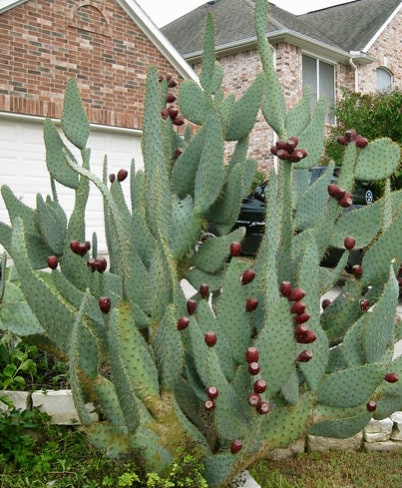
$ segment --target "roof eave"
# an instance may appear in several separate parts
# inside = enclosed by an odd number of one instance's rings
[[[141,8],[134,0],[117,0],[117,2],[125,11],[133,21],[137,24],[159,51],[172,65],[184,79],[191,79],[198,82],[198,78],[196,74],[187,62],[158,28]]]
[[[399,5],[390,16],[387,20],[375,34],[363,49],[364,52],[368,52],[372,46],[381,35],[394,18],[402,8],[402,1]]]
[[[28,0],[0,0],[0,14],[5,12],[26,2]]]
[[[271,44],[276,44],[284,42],[295,45],[311,53],[334,62],[348,63],[350,58],[359,64],[367,64],[371,63],[376,59],[360,51],[354,51],[350,52],[316,40],[308,36],[286,29],[275,31],[267,34],[268,39]],[[217,46],[216,51],[216,55],[220,57],[255,48],[257,44],[257,40],[254,35],[253,37],[242,39],[242,40]],[[200,61],[202,57],[202,51],[191,52],[183,56],[190,63],[196,63]]]

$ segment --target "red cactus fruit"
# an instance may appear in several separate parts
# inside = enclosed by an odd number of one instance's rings
[[[109,175],[109,179],[110,183],[113,183],[115,181],[116,177],[117,176],[113,173],[112,173],[110,174]]]
[[[292,292],[292,287],[291,282],[287,281],[282,281],[280,285],[280,291],[282,295],[289,298]]]
[[[364,137],[360,135],[359,134],[356,138],[355,143],[356,146],[360,148],[363,148],[367,146],[368,144],[368,140]]]
[[[190,325],[190,320],[188,317],[184,316],[183,316],[179,318],[177,322],[177,328],[179,331],[183,330],[188,327],[189,323]]]
[[[302,324],[308,321],[311,317],[311,316],[308,312],[304,312],[302,313],[297,315],[293,318],[293,322],[296,324]]]
[[[54,270],[55,269],[57,268],[59,261],[58,263],[58,258],[54,255],[50,255],[52,256],[48,256],[47,260],[47,264],[49,268]]]
[[[292,290],[288,298],[290,302],[291,301],[299,301],[303,299],[305,295],[305,291],[301,288],[296,288]]]
[[[214,399],[218,397],[219,395],[219,390],[214,386],[209,386],[206,390],[207,395],[209,399]]]
[[[352,272],[354,276],[358,279],[361,278],[363,272],[362,267],[361,265],[357,264],[356,264],[352,266]]]
[[[183,118],[181,117],[177,117],[173,119],[172,123],[176,126],[180,126],[184,125],[185,122]]]
[[[262,415],[268,414],[270,410],[270,406],[268,402],[266,401],[262,401],[257,407],[257,412]]]
[[[370,412],[374,412],[376,410],[377,406],[376,402],[372,400],[370,400],[366,405],[367,410]]]
[[[352,250],[355,246],[356,242],[355,238],[351,236],[347,236],[344,240],[344,245],[345,249],[350,250]]]
[[[255,381],[253,386],[254,392],[259,394],[265,392],[267,388],[267,381],[261,378]]]
[[[94,270],[95,270],[101,273],[105,272],[107,267],[107,262],[106,258],[102,257],[96,257],[94,261]]]
[[[124,181],[127,177],[128,175],[128,171],[125,169],[120,169],[117,174],[117,180],[120,182]]]
[[[345,137],[350,141],[355,141],[357,136],[356,130],[352,129],[349,130],[345,132]]]
[[[311,360],[313,356],[312,352],[308,350],[304,350],[297,356],[296,361],[299,362],[307,362]]]
[[[242,444],[241,440],[237,439],[232,442],[230,447],[230,451],[232,454],[236,454],[241,450],[243,445]]]
[[[330,183],[327,188],[328,194],[332,197],[336,198],[338,194],[339,189],[337,185],[334,183]]]
[[[363,312],[367,312],[370,307],[370,303],[368,299],[362,299],[360,302],[360,307]]]
[[[399,376],[394,372],[389,372],[391,373],[387,373],[384,377],[385,380],[390,383],[394,383],[399,381]]]
[[[259,301],[255,298],[248,298],[246,304],[246,311],[249,312],[253,312],[258,306]]]
[[[241,284],[244,285],[245,285],[253,281],[255,277],[255,271],[251,269],[248,269],[244,271],[241,277]]]
[[[321,303],[322,309],[324,310],[329,306],[331,305],[332,301],[330,299],[326,298],[327,299],[323,299]]]
[[[214,410],[215,408],[215,404],[213,400],[211,399],[209,399],[204,402],[204,406],[205,410],[210,411]]]
[[[168,116],[173,120],[178,116],[179,112],[179,111],[176,107],[172,106],[170,106],[167,108]]]
[[[167,119],[170,117],[170,114],[168,109],[166,108],[161,111],[161,117],[166,120]]]
[[[260,366],[258,362],[251,362],[250,364],[249,362],[248,370],[251,375],[257,375],[260,371]]]
[[[278,149],[277,154],[276,154],[279,159],[284,160],[288,160],[290,155],[289,154],[288,150],[284,149]]]
[[[349,141],[347,137],[343,135],[342,136],[338,136],[337,138],[337,142],[343,145],[348,145]]]
[[[168,93],[166,97],[166,102],[169,103],[174,103],[176,100],[176,96],[172,93]]]
[[[204,283],[200,285],[199,289],[199,293],[202,299],[203,298],[207,298],[209,295],[209,285]]]
[[[260,404],[262,400],[260,395],[256,393],[251,393],[248,397],[248,404],[252,407],[256,407]]]
[[[290,138],[289,136],[289,141],[291,141],[295,143],[295,146],[297,146],[299,142],[299,139],[295,136],[291,136]]]
[[[212,347],[216,344],[217,340],[217,335],[215,332],[211,331],[204,334],[204,340],[208,347]]]
[[[296,328],[295,333],[295,338],[298,343],[303,344],[308,344],[312,343],[316,341],[317,337],[316,333],[313,330],[306,328],[302,325],[300,325]],[[304,328],[302,329],[299,328]]]
[[[339,205],[344,208],[346,208],[350,207],[353,203],[353,199],[351,194],[349,193],[345,193],[345,195],[340,199],[339,200]]]
[[[241,253],[241,243],[236,241],[235,241],[230,244],[230,254],[233,256],[239,256]]]
[[[258,362],[259,356],[259,352],[257,348],[255,347],[249,347],[246,352],[246,360],[248,363],[257,362]]]
[[[100,297],[98,301],[99,307],[102,312],[102,313],[106,314],[110,311],[111,305],[111,301],[109,297],[103,296],[104,297]]]
[[[197,303],[195,300],[191,299],[188,299],[186,303],[187,311],[189,315],[193,315],[195,312],[197,307]]]
[[[290,309],[291,313],[297,314],[301,314],[305,311],[306,307],[306,304],[302,301],[295,301]]]

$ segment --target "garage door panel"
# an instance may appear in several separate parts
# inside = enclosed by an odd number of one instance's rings
[[[45,151],[43,136],[43,120],[35,121],[9,117],[0,115],[0,185],[7,184],[24,203],[32,207],[36,206],[36,194],[41,193],[44,198],[51,193],[49,176],[46,168]],[[125,130],[120,132],[106,128],[101,130],[97,129],[91,131],[87,146],[91,148],[91,170],[101,178],[103,171],[103,162],[106,154],[108,158],[108,173],[116,173],[121,168],[129,168],[133,157],[136,161],[136,169],[143,168],[140,138],[137,133]],[[87,209],[87,238],[91,238],[93,232],[97,232],[99,252],[105,252],[106,244],[104,233],[103,208],[103,200],[97,189],[91,184],[90,197]],[[74,201],[74,191],[57,184],[57,190],[60,202],[68,215],[72,212]],[[0,197],[0,219],[9,222],[4,202]],[[72,147],[73,153],[80,164],[81,161],[80,152]],[[129,199],[129,185],[122,185],[125,193]]]

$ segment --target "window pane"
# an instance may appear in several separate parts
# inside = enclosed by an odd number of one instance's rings
[[[384,91],[389,90],[392,86],[392,77],[389,71],[383,68],[379,68],[376,70],[377,82],[377,90],[380,91]]]
[[[310,86],[312,94],[311,98],[312,100],[312,104],[315,104],[318,96],[317,83],[317,60],[308,56],[302,55],[302,69],[303,83],[303,87]]]
[[[335,103],[334,82],[334,66],[324,62],[320,61],[319,66],[319,96],[325,96],[327,100],[328,109],[327,118],[327,122],[332,123],[334,122],[334,118],[332,114],[332,109]]]

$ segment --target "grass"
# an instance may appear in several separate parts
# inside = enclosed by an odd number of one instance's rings
[[[77,429],[62,427],[48,426],[39,438],[24,441],[19,431],[18,445],[0,453],[0,488],[48,488],[94,488],[128,486],[136,487],[144,485],[134,482],[135,473],[141,474],[133,461],[127,459],[118,462],[104,456],[91,445],[84,433]],[[402,488],[402,449],[391,452],[355,452],[333,451],[322,453],[302,453],[295,457],[277,461],[261,461],[250,468],[251,474],[263,488]],[[23,426],[29,425],[30,418],[26,418]],[[197,483],[192,485],[185,488],[199,488]],[[158,484],[151,486],[163,487],[172,485]],[[173,486],[185,486],[179,484]]]
[[[334,451],[323,453],[306,453],[300,454],[295,457],[278,461],[267,461],[259,462],[250,469],[250,473],[258,481],[262,488],[361,488],[402,488],[402,449],[390,452],[356,452]]]

